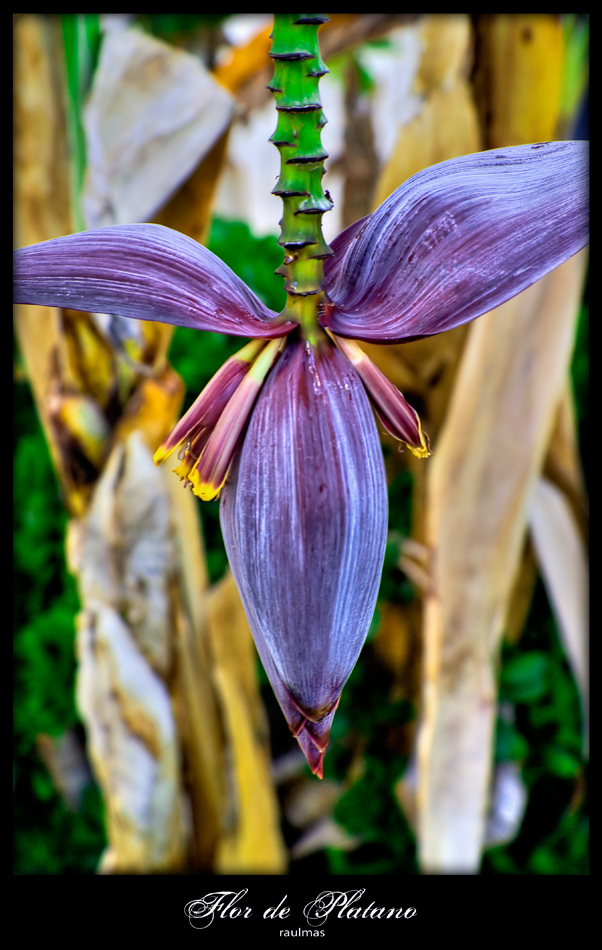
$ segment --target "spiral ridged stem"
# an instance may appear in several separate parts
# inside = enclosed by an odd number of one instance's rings
[[[318,87],[320,78],[328,72],[320,56],[317,32],[318,26],[329,19],[324,15],[296,14],[275,14],[270,56],[275,60],[274,76],[268,88],[274,93],[278,118],[276,130],[270,140],[279,150],[281,157],[281,172],[273,194],[279,195],[284,203],[279,244],[284,248],[284,262],[275,272],[284,276],[287,303],[282,317],[298,322],[306,339],[313,343],[321,334],[317,318],[320,306],[325,302],[324,287],[324,259],[333,253],[322,236],[322,214],[333,207],[329,194],[323,190],[324,160],[328,157],[321,144],[321,130],[326,123],[321,104]]]

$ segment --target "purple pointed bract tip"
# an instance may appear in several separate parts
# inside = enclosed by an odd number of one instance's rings
[[[317,722],[307,720],[297,737],[300,746],[306,758],[311,771],[319,777],[323,779],[323,763],[332,725],[339,700],[337,700],[335,706],[324,718]]]
[[[297,739],[311,770],[318,778],[323,779],[323,766],[325,754],[325,750],[318,750],[308,736],[304,729]]]
[[[322,778],[322,764],[329,737],[331,726],[338,703],[338,699],[330,712],[320,722],[312,722],[301,708],[284,685],[275,667],[272,657],[262,640],[256,638],[256,643],[261,660],[274,692],[292,734],[298,741],[312,772]]]
[[[340,696],[331,710],[321,719],[316,721],[306,716],[303,711],[287,691],[288,701],[288,707],[297,710],[300,715],[306,717],[293,729],[289,715],[285,714],[292,733],[298,741],[312,772],[323,779],[323,762],[329,739],[331,727],[340,698]]]

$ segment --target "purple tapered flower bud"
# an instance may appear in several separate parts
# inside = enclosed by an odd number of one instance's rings
[[[264,666],[293,734],[298,738],[313,771],[320,776],[330,724],[343,687],[361,651],[375,607],[385,549],[387,526],[387,488],[382,454],[375,422],[365,390],[352,365],[327,339],[314,348],[307,342],[289,340],[258,397],[247,431],[221,495],[220,515],[227,553]]]

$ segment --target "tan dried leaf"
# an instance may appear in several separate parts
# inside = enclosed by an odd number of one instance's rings
[[[494,14],[479,17],[478,33],[481,52],[475,82],[488,149],[534,142],[549,141],[556,138],[560,104],[563,62],[563,37],[560,16],[556,14]]]
[[[213,676],[219,696],[226,738],[229,800],[225,826],[216,857],[216,870],[221,873],[285,873],[287,865],[287,857],[279,826],[279,811],[270,772],[269,739],[267,722],[257,687],[257,657],[250,630],[233,577],[229,575],[211,593],[209,603],[209,625],[214,664]]]
[[[92,610],[84,610],[78,617],[78,655],[77,700],[86,724],[89,754],[103,792],[106,828],[111,855],[111,869],[116,872],[142,873],[176,870],[183,866],[187,841],[180,776],[180,753],[168,689],[140,653],[130,631],[117,611],[108,605],[97,603]]]
[[[438,88],[448,88],[461,78],[466,79],[472,55],[472,29],[470,16],[466,14],[427,15],[420,26],[421,39],[424,47],[417,79],[418,87],[423,94]]]
[[[585,736],[587,737],[587,720],[589,701],[588,613],[588,566],[585,548],[578,526],[566,498],[560,490],[546,479],[540,478],[536,483],[529,509],[529,524],[534,547],[565,651],[580,692],[585,716]]]
[[[375,208],[412,175],[424,168],[457,156],[480,150],[480,135],[477,112],[471,88],[465,78],[466,64],[470,61],[472,36],[468,16],[445,16],[425,18],[421,26],[421,35],[425,45],[418,70],[417,85],[425,94],[419,113],[400,127],[393,152],[381,174],[374,200]],[[446,49],[446,55],[441,59],[440,51]]]
[[[544,461],[571,354],[586,257],[581,252],[521,295],[472,324],[445,424],[428,471],[427,541],[432,549],[433,587],[426,599],[423,714],[418,751],[419,785],[418,789],[419,843],[423,870],[475,872],[479,866],[490,777],[490,750],[496,704],[495,670],[499,639],[506,619],[513,582],[522,551],[531,496]]]
[[[149,220],[208,153],[229,125],[233,110],[233,101],[226,89],[215,81],[196,57],[135,30],[106,33],[85,116],[88,170],[83,202],[88,227]]]

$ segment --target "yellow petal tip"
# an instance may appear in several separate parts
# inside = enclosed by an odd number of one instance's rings
[[[420,426],[420,439],[421,441],[419,446],[413,446],[408,443],[408,448],[415,457],[420,458],[427,458],[432,454],[429,441],[428,436]]]
[[[227,473],[219,485],[212,483],[202,481],[197,470],[193,469],[188,477],[192,484],[193,493],[203,501],[210,501],[218,497],[226,481]]]

